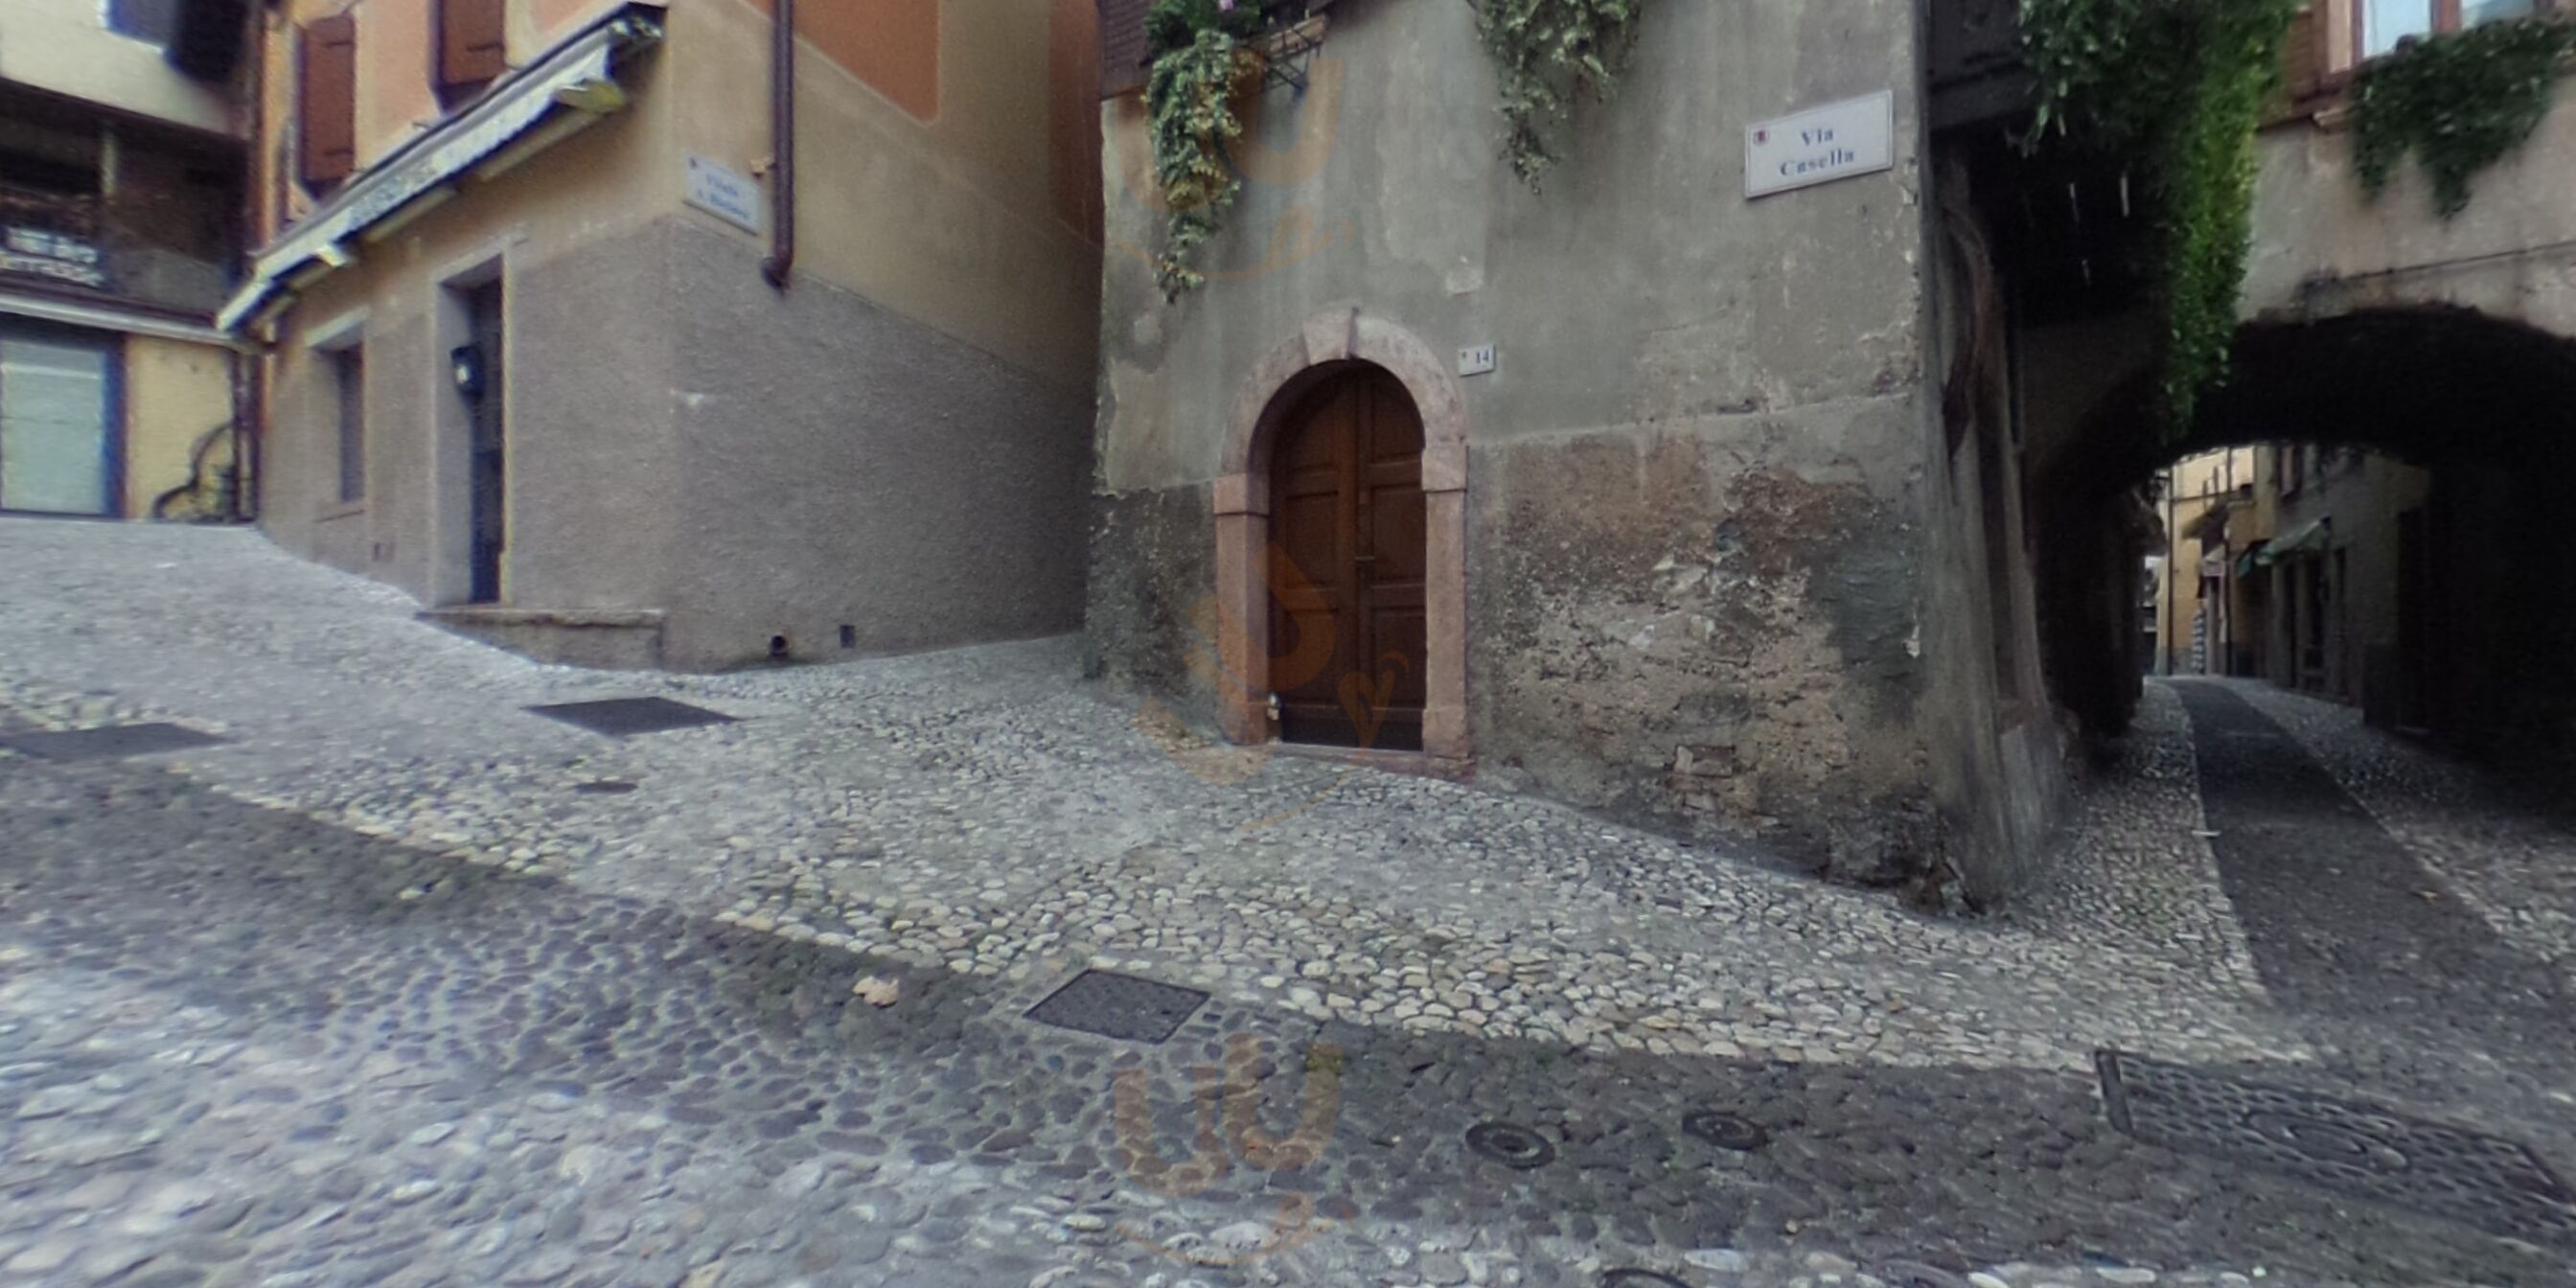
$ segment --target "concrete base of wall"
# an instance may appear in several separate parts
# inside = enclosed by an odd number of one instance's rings
[[[658,611],[555,611],[482,607],[434,609],[418,614],[420,619],[461,635],[545,662],[607,670],[657,669],[662,663],[663,614]]]

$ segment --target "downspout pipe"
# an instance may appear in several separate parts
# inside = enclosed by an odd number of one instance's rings
[[[775,0],[772,81],[772,125],[773,137],[771,179],[773,248],[762,264],[763,275],[773,287],[784,292],[791,282],[796,250],[795,81],[796,30],[795,0]]]

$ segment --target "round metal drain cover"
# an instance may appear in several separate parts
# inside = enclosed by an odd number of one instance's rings
[[[1635,1267],[1625,1267],[1608,1270],[1600,1282],[1600,1288],[1691,1288],[1685,1281],[1664,1273]]]
[[[1512,1168],[1526,1170],[1543,1166],[1553,1160],[1556,1152],[1552,1144],[1533,1130],[1510,1123],[1488,1122],[1471,1127],[1466,1134],[1466,1144],[1476,1153]]]
[[[631,782],[615,780],[601,780],[581,783],[574,787],[575,794],[592,795],[621,795],[635,792],[638,786]]]
[[[1717,1111],[1702,1111],[1685,1116],[1682,1126],[1686,1134],[1723,1149],[1744,1152],[1760,1149],[1770,1141],[1764,1128],[1738,1115]]]

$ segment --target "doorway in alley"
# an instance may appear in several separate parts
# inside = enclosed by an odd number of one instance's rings
[[[456,375],[458,389],[466,403],[470,433],[471,603],[498,604],[503,598],[502,568],[507,548],[506,485],[506,440],[503,391],[504,363],[503,300],[501,283],[495,280],[466,292],[470,342],[457,356]]]
[[[1271,600],[1273,657],[1313,658],[1320,664],[1273,674],[1284,741],[1401,750],[1421,749],[1426,698],[1426,510],[1422,485],[1423,423],[1409,394],[1391,374],[1373,367],[1356,367],[1327,379],[1307,394],[1286,425],[1272,468],[1272,535],[1285,564],[1276,575],[1298,584],[1276,587]],[[1329,652],[1310,641],[1329,638]]]

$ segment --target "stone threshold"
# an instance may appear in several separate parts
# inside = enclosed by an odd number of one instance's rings
[[[1269,745],[1276,753],[1300,758],[1345,764],[1389,773],[1459,782],[1473,781],[1474,760],[1435,756],[1425,751],[1343,747],[1323,744],[1292,743],[1274,739]]]

